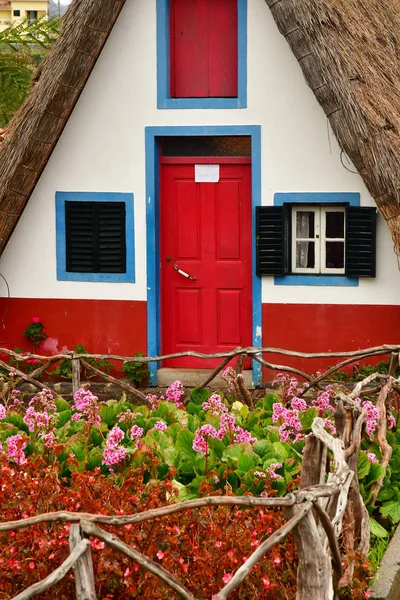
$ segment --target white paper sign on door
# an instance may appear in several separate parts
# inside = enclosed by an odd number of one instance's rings
[[[215,183],[219,182],[220,176],[220,166],[217,164],[195,164],[195,182],[197,183],[204,182]]]

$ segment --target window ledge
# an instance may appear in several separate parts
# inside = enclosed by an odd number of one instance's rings
[[[158,109],[238,109],[247,107],[247,103],[245,99],[237,98],[211,98],[207,97],[203,98],[168,98],[162,97],[158,99]]]
[[[274,276],[274,285],[307,286],[346,287],[359,287],[359,278],[355,277],[338,276],[304,275],[288,275],[284,276]]]

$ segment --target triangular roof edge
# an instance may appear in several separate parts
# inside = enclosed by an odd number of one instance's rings
[[[7,244],[71,114],[122,9],[126,0],[74,0],[62,20],[62,31],[55,45],[40,65],[34,79],[31,94],[7,127],[7,134],[0,146],[0,255]]]
[[[396,253],[400,257],[400,169],[399,165],[400,147],[400,99],[397,91],[400,80],[400,62],[397,54],[400,43],[400,17],[395,0],[370,0],[367,8],[358,0],[266,0],[280,32],[284,36],[301,67],[306,81],[326,115],[342,149],[352,161],[388,224],[391,232]]]

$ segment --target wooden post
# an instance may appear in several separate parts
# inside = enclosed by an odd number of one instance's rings
[[[296,600],[333,600],[334,596],[333,583],[333,574],[330,554],[324,548],[312,511],[309,511],[298,524],[293,531],[298,553],[297,587]],[[285,514],[292,517],[299,511],[300,507],[296,506],[285,510]]]
[[[97,597],[95,592],[94,575],[91,551],[91,546],[90,544],[82,555],[76,562],[73,568],[75,578],[76,594],[77,600],[96,600]],[[72,552],[76,546],[80,543],[83,538],[79,524],[71,524],[69,537],[70,551]]]
[[[74,397],[76,392],[77,392],[80,387],[80,359],[75,357],[74,353],[71,360],[72,366],[72,392]]]

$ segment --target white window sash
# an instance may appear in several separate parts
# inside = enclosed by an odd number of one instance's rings
[[[345,253],[346,226],[344,217],[344,237],[340,238],[326,238],[326,216],[327,212],[339,212],[345,215],[345,208],[343,207],[332,206],[332,207],[326,206],[321,208],[321,260],[321,268],[320,270],[321,274],[345,274],[345,262],[346,258]],[[333,242],[343,242],[344,250],[344,268],[330,268],[326,267],[326,241]]]
[[[320,271],[320,208],[313,206],[302,206],[298,208],[294,207],[292,209],[292,272],[300,274],[318,274]],[[297,242],[314,242],[315,254],[315,264],[313,268],[301,267],[296,267],[296,260]],[[314,212],[314,237],[300,238],[297,237],[297,214],[304,212]]]

